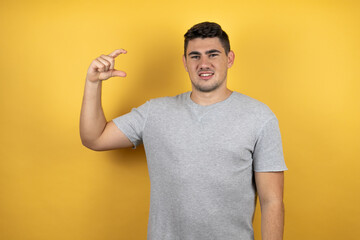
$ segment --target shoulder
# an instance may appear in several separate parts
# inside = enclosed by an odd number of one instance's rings
[[[236,110],[246,114],[250,117],[252,117],[258,120],[265,121],[266,121],[272,118],[276,118],[275,114],[272,111],[266,104],[258,100],[244,94],[237,92],[234,91],[233,94],[232,106],[236,112]]]

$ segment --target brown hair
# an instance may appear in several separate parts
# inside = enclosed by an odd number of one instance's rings
[[[184,42],[184,55],[186,58],[186,54],[188,43],[189,41],[196,38],[213,38],[218,37],[222,45],[225,50],[226,55],[229,53],[230,49],[230,44],[228,36],[225,31],[223,31],[220,25],[216,23],[212,22],[203,22],[195,25],[186,32],[184,36],[185,37]]]

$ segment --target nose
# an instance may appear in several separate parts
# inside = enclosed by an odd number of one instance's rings
[[[204,57],[202,57],[200,61],[200,65],[198,66],[202,69],[205,68],[205,69],[209,67],[210,66],[210,62],[208,58]]]

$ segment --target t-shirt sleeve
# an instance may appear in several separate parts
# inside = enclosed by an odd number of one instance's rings
[[[141,145],[142,141],[143,132],[148,116],[149,109],[150,105],[150,101],[147,101],[146,103],[136,108],[134,108],[128,113],[112,120],[115,124],[128,138],[133,144],[135,149],[140,143]]]
[[[284,159],[283,152],[281,137],[278,121],[276,117],[273,117],[264,124],[260,130],[255,146],[253,154],[253,161],[254,171],[259,172],[269,172],[282,171],[287,170]]]

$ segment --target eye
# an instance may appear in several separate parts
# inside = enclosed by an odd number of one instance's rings
[[[212,58],[218,56],[218,54],[213,53],[215,54],[210,54],[209,57]]]
[[[192,54],[191,59],[199,59],[201,57],[197,55],[193,55]]]

